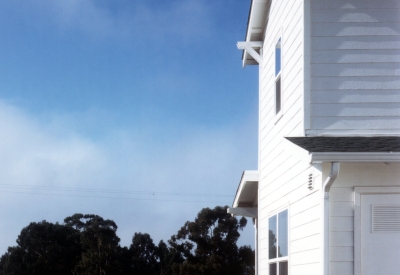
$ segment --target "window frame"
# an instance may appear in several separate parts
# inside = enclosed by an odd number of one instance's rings
[[[282,33],[280,32],[278,36],[275,40],[276,41],[274,45],[274,81],[274,113],[275,119],[274,124],[276,124],[280,119],[283,115],[283,92],[282,83],[283,85],[282,77],[283,65],[282,67],[283,62],[282,49],[283,44],[282,41]],[[278,45],[279,43],[280,54],[279,52],[280,57],[279,72],[276,71],[277,67],[277,51]],[[278,81],[280,82],[279,87],[280,88],[279,95],[279,111],[277,111],[278,106],[277,105],[277,85]]]
[[[268,262],[268,274],[271,275],[275,275],[279,274],[279,263],[283,262],[287,262],[288,264],[288,275],[289,273],[289,257],[290,253],[289,248],[289,235],[290,237],[289,230],[289,216],[290,218],[289,211],[289,207],[286,207],[273,212],[268,217],[268,233],[269,231],[269,223],[271,218],[276,217],[276,221],[277,239],[276,241],[277,245],[276,249],[277,254],[275,258],[271,259],[269,257],[269,246],[270,248],[269,240],[269,236],[268,239],[268,258],[267,256]],[[283,211],[287,211],[287,256],[280,257],[278,256],[279,232],[279,214],[285,212]],[[276,263],[276,274],[269,274],[270,272],[270,265],[274,263]]]

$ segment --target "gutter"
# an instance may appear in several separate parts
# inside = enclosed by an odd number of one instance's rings
[[[400,162],[400,152],[311,152],[309,155],[309,159],[310,163],[336,162]]]
[[[330,250],[329,243],[329,213],[330,215],[329,206],[329,195],[330,189],[337,177],[339,173],[340,167],[340,162],[331,162],[331,169],[329,175],[323,184],[322,189],[323,194],[322,195],[322,234],[323,250],[322,256],[323,270],[322,275],[329,275],[329,266],[330,262],[329,255],[329,248]]]

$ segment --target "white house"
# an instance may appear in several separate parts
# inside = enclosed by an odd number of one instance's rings
[[[377,275],[400,275],[400,0],[252,0],[245,41],[237,44],[243,51],[243,65],[259,65],[259,141],[258,170],[243,173],[230,213],[254,218],[256,230],[257,273],[265,274]]]

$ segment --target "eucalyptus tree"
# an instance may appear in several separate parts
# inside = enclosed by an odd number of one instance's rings
[[[71,274],[72,270],[79,260],[81,249],[79,242],[79,232],[73,228],[63,225],[50,223],[45,220],[41,222],[33,222],[23,229],[17,239],[17,246],[9,247],[6,253],[1,257],[0,264],[0,274],[18,275],[21,274],[44,275],[49,274]]]
[[[73,273],[79,275],[89,275],[118,274],[121,272],[121,268],[119,260],[119,256],[120,249],[119,242],[120,240],[116,233],[117,228],[118,228],[115,222],[111,220],[106,220],[97,215],[89,214],[73,214],[75,215],[65,218],[64,221],[65,225],[79,231],[80,235],[80,243],[82,250],[81,258],[75,267]]]
[[[204,274],[223,275],[228,274],[233,275],[254,274],[254,251],[248,246],[237,247],[237,241],[240,236],[239,231],[246,227],[247,220],[243,217],[239,220],[227,213],[227,206],[223,207],[218,206],[213,209],[205,208],[200,211],[194,221],[187,221],[177,234],[172,236],[169,241],[170,247],[179,253],[184,262],[173,264],[173,274],[192,274],[190,275]]]

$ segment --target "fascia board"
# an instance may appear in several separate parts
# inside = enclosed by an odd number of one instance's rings
[[[400,152],[380,152],[376,153],[360,152],[353,152],[349,153],[345,152],[325,152],[323,153],[310,153],[310,163],[338,162],[400,162]]]
[[[247,28],[246,41],[249,42],[251,41],[251,37],[253,33],[253,30],[258,30],[263,27],[262,26],[263,22],[265,21],[264,17],[267,7],[268,0],[253,0],[252,3],[249,18],[248,24]]]
[[[257,218],[258,214],[258,209],[255,207],[239,207],[235,208],[228,208],[227,211],[230,214],[232,214],[232,216],[240,216],[252,218]]]
[[[251,4],[245,39],[246,42],[251,42],[253,33],[257,32],[259,33],[262,29],[262,25],[265,21],[265,17],[267,6],[267,4],[269,0],[253,0]],[[251,65],[258,64],[258,62],[253,62],[253,59],[251,55],[247,54],[246,50],[244,50],[243,53],[242,57],[243,67],[247,65]]]

